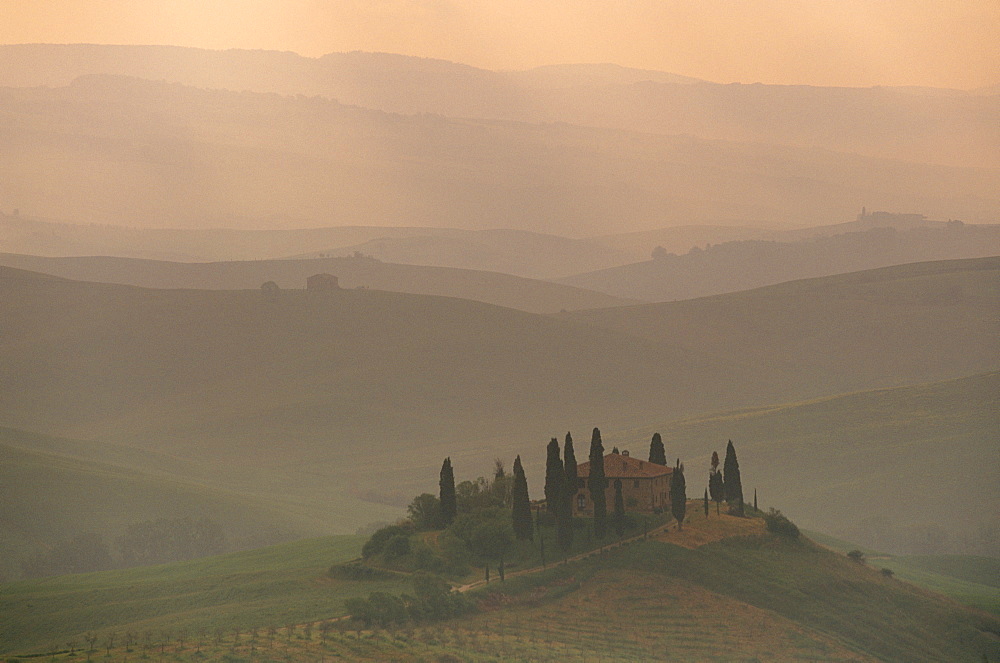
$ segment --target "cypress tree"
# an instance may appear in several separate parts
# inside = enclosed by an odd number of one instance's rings
[[[683,466],[679,465],[674,470],[672,476],[670,489],[671,507],[672,514],[678,523],[678,530],[682,530],[682,525],[686,512],[686,485]]]
[[[716,503],[718,515],[720,511],[719,506],[725,498],[725,490],[723,476],[717,469],[713,469],[710,474],[709,485],[709,492],[712,500]]]
[[[704,495],[704,511],[706,518],[709,516],[709,502],[708,489],[706,488]]]
[[[725,499],[730,506],[730,512],[743,517],[744,513],[742,486],[738,461],[732,441],[730,440],[727,445],[727,449],[723,467],[724,471]]]
[[[439,488],[439,495],[441,519],[445,527],[449,526],[454,520],[457,514],[457,505],[453,470],[450,459],[450,456],[443,461],[440,473]]]
[[[755,512],[757,512],[758,511],[757,492],[755,488],[754,490],[754,500],[753,507]]]
[[[619,539],[623,536],[625,527],[625,516],[624,503],[622,491],[622,482],[619,478],[614,481],[614,500],[613,525]]]
[[[660,433],[657,432],[653,434],[650,445],[649,458],[649,462],[665,466],[667,463],[665,455],[665,450]]]
[[[570,508],[572,511],[572,500],[580,488],[580,482],[578,476],[578,464],[575,457],[575,452],[572,439],[571,434],[567,431],[564,447],[564,458],[566,482],[566,490],[570,503]]]
[[[571,547],[573,535],[572,526],[572,516],[566,482],[566,472],[560,454],[559,444],[557,438],[552,438],[547,448],[546,479],[545,491],[547,510],[555,519],[557,542],[561,550],[566,551]]]
[[[599,541],[605,537],[607,528],[606,493],[606,481],[603,462],[604,450],[599,429],[595,427],[593,432],[589,458],[590,464],[590,472],[588,482],[590,496],[594,506],[594,534]]]
[[[560,448],[556,438],[552,438],[547,448],[546,470],[544,492],[546,503],[546,509],[553,517],[557,517],[563,500],[565,474],[560,455]]]
[[[518,455],[514,461],[513,470],[514,476],[512,492],[512,522],[516,539],[533,541],[533,527],[528,489],[527,483],[520,458]]]

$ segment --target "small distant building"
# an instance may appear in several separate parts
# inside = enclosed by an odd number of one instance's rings
[[[338,277],[327,273],[322,273],[309,276],[306,281],[306,289],[309,291],[331,291],[340,289]]]
[[[856,219],[859,223],[866,225],[873,228],[884,227],[895,228],[899,230],[905,230],[928,226],[930,223],[926,216],[921,214],[895,213],[880,211],[868,212],[864,206],[861,212]]]
[[[610,453],[604,456],[604,470],[607,481],[606,494],[606,503],[609,514],[613,508],[615,491],[614,484],[616,479],[622,480],[622,490],[626,511],[650,513],[656,511],[669,509],[670,503],[669,493],[673,468],[630,457],[628,450],[620,453]],[[573,498],[573,512],[578,515],[588,515],[593,513],[593,505],[587,483],[590,473],[590,461],[578,464],[577,471],[581,486]]]

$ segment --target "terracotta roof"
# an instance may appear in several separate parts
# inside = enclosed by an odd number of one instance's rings
[[[604,456],[604,464],[605,476],[610,479],[621,478],[638,478],[643,477],[652,478],[672,474],[672,468],[620,454],[610,453]],[[589,477],[590,466],[589,462],[579,463],[577,467],[577,477],[582,478]]]

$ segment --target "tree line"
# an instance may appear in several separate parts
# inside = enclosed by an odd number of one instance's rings
[[[227,542],[222,525],[208,518],[179,517],[137,522],[128,526],[122,536],[117,539],[115,551],[110,548],[101,535],[94,533],[82,533],[63,540],[22,563],[22,572],[27,577],[38,577],[113,569],[180,561],[226,552]]]

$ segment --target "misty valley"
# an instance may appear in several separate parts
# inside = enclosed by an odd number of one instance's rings
[[[357,52],[309,58],[286,52],[143,46],[0,44],[0,654],[9,660],[96,661],[993,661],[1000,660],[1000,102],[996,89],[726,85],[658,71],[603,65],[564,65],[500,72],[429,58]]]

